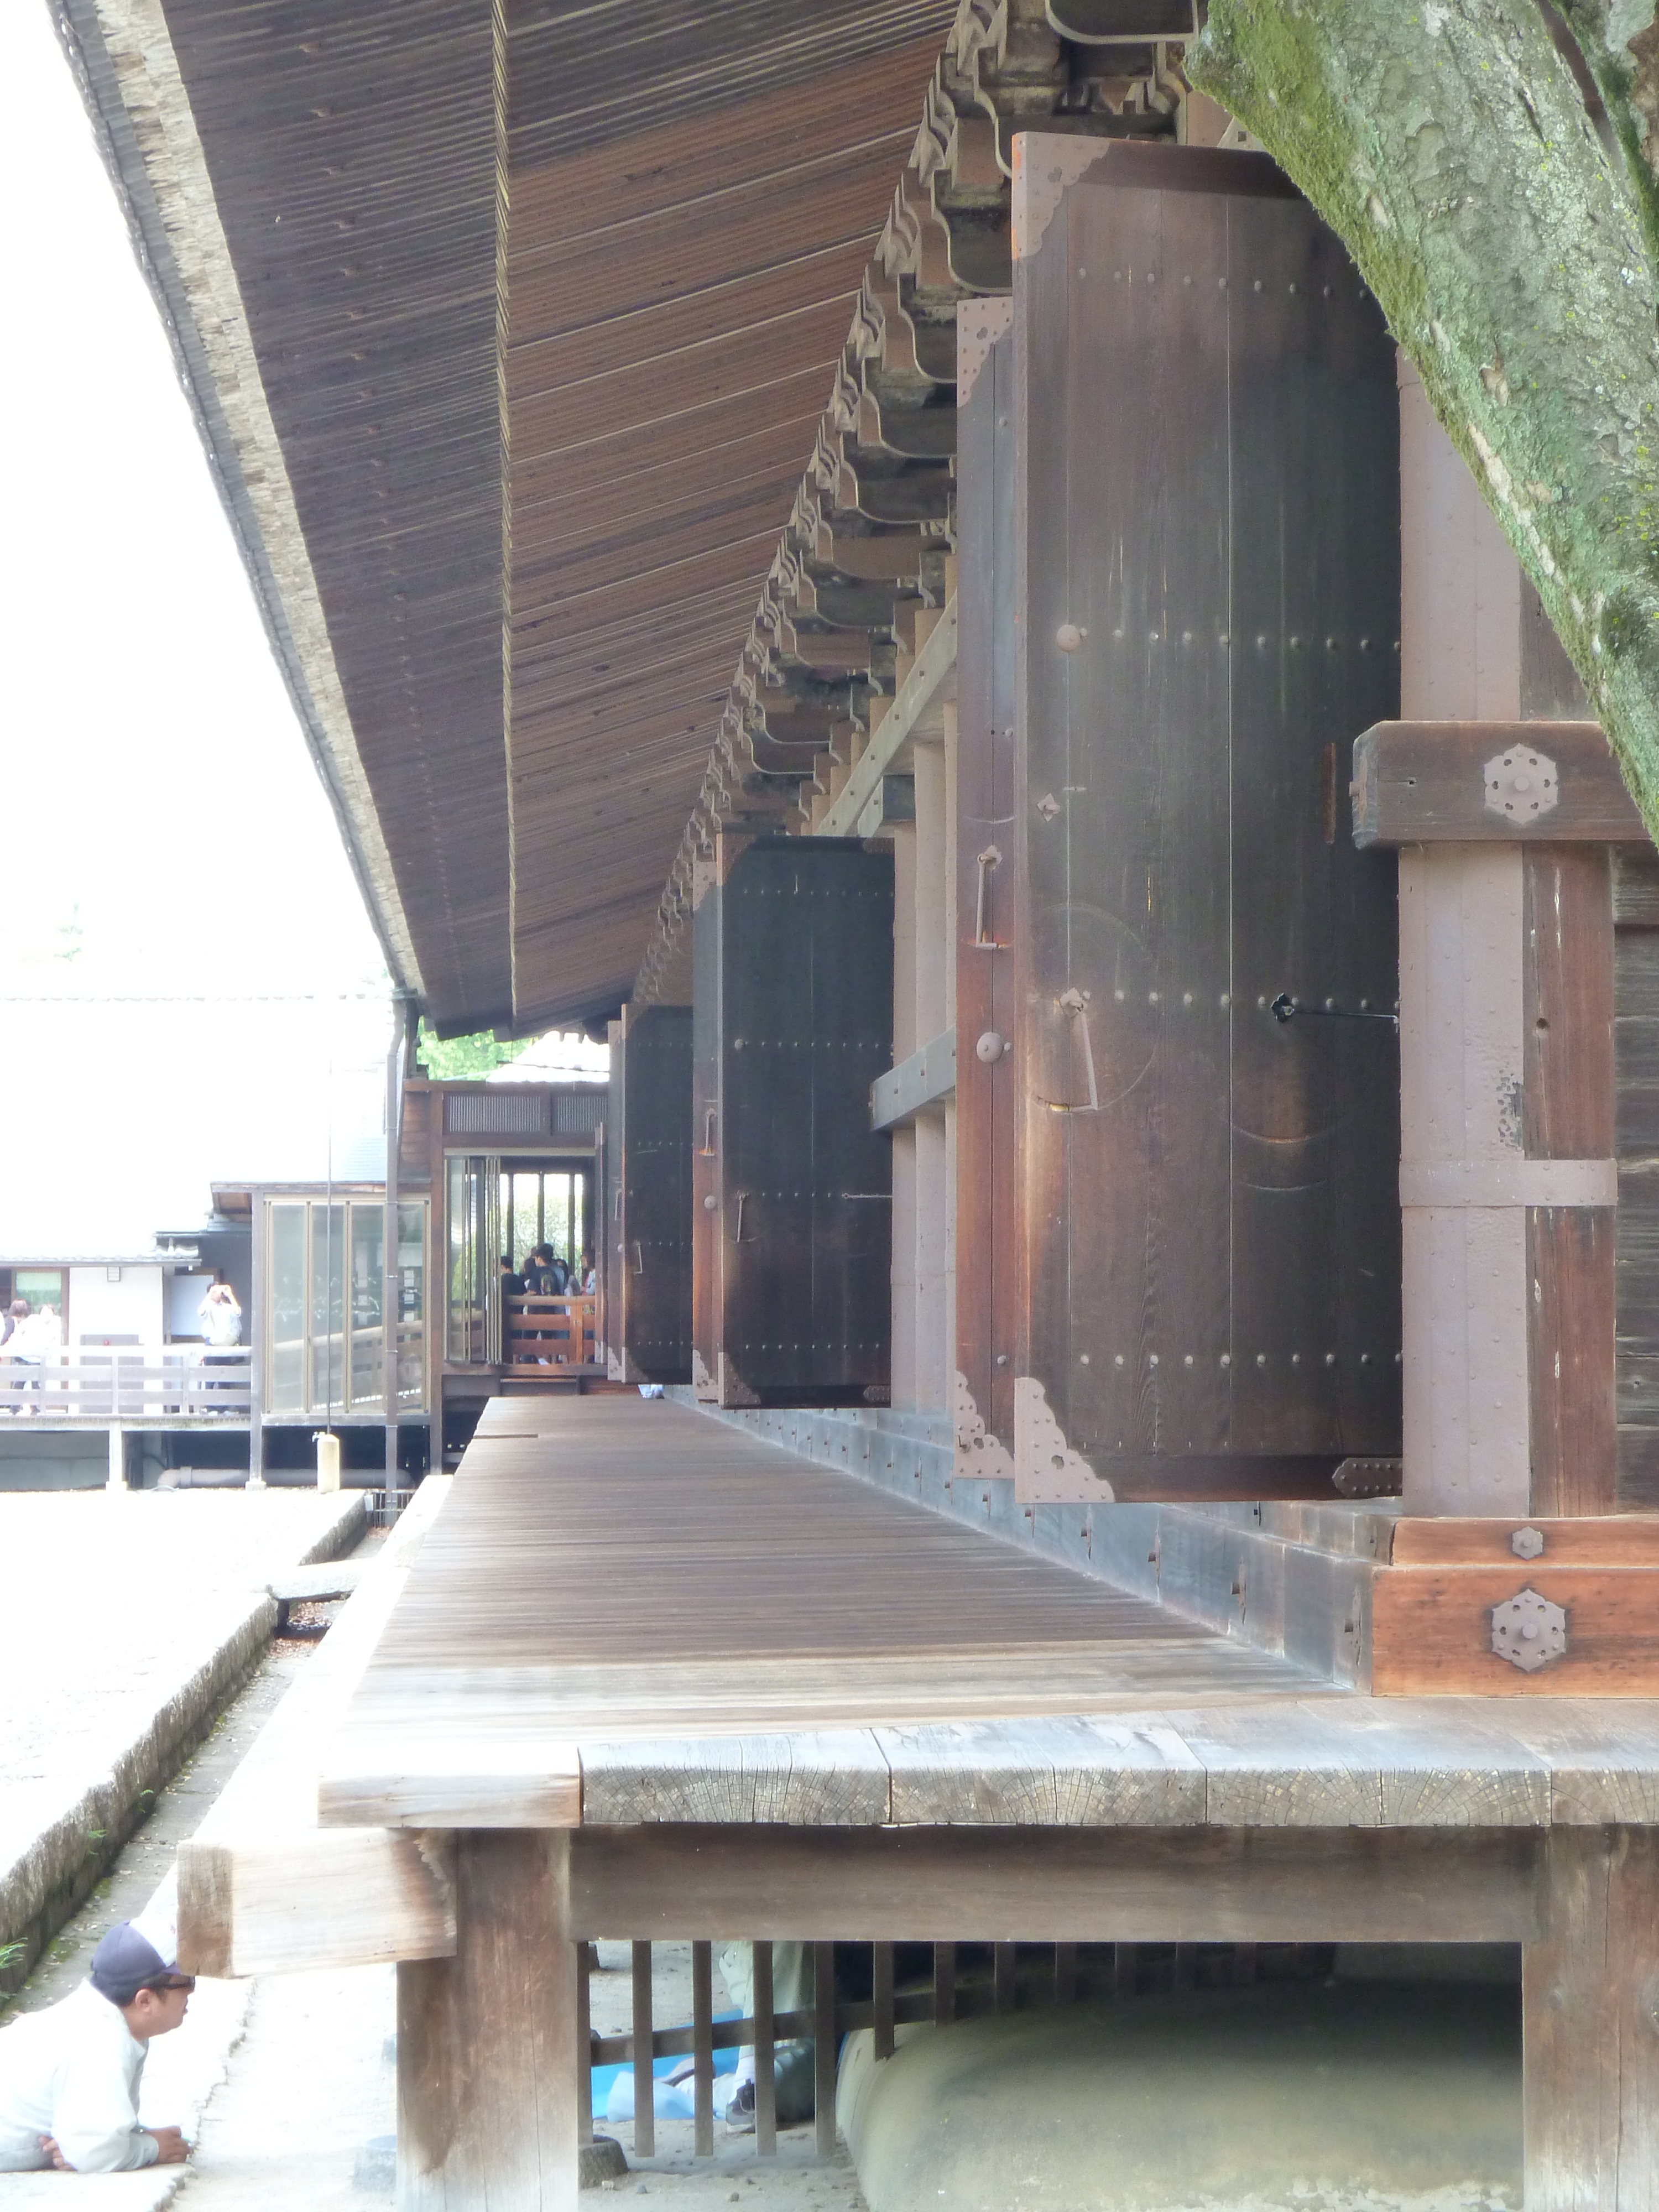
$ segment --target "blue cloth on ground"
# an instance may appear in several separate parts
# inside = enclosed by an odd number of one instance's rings
[[[597,2066],[592,2069],[592,2108],[596,2115],[602,2113],[607,2119],[631,2119],[634,2113],[633,2067],[630,2061]],[[653,2069],[656,2081],[653,2107],[659,2117],[695,2118],[693,2084],[689,2076],[683,2085],[670,2084],[665,2077],[690,2063],[687,2054],[667,2054],[655,2058]],[[738,2046],[715,2047],[713,2056],[716,2078],[715,2110],[722,2112],[729,2086],[722,2091],[720,2077],[734,2073],[739,2054]],[[738,2020],[741,2015],[734,2010],[714,2014],[716,2023]]]

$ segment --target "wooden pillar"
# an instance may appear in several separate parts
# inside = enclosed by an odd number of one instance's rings
[[[568,1835],[556,1831],[473,1831],[458,1837],[457,1948],[454,1958],[399,1964],[398,2043],[398,2212],[578,2212],[578,2069],[588,2058],[577,2046],[579,1952],[568,1934]]]
[[[1526,2212],[1651,2212],[1659,2188],[1659,1832],[1649,1828],[1556,1826],[1547,1846],[1547,1933],[1522,1952]]]
[[[1614,1474],[1613,918],[1609,855],[1604,847],[1449,842],[1404,846],[1400,860],[1404,1492],[1416,1514],[1554,1516],[1612,1510]],[[1401,697],[1405,721],[1493,727],[1492,757],[1511,744],[1524,712],[1520,568],[1463,464],[1430,413],[1413,371],[1401,368],[1402,564]]]
[[[899,1126],[892,1132],[892,1303],[891,1405],[911,1411],[917,1407],[917,1207],[918,1142],[916,1124]],[[895,878],[893,1063],[900,1064],[927,1041],[916,1029],[916,912],[917,835],[915,823],[896,822],[887,825],[893,839]]]
[[[1016,813],[1013,452],[1012,301],[1004,296],[967,302],[959,309],[957,375],[958,662],[951,750],[955,918],[951,1018],[957,1035],[956,1096],[952,1109],[954,1409],[957,1473],[1012,1479],[1015,1359],[1023,1339],[1017,1128],[1019,1006],[1013,948],[1021,923],[1021,834]]]
[[[914,1403],[923,1411],[943,1411],[950,1402],[947,1383],[954,1358],[947,1362],[945,1258],[950,1193],[946,1180],[946,1136],[943,1105],[918,1114],[915,1125],[915,1285]],[[952,920],[946,912],[946,807],[945,748],[940,743],[918,743],[914,749],[915,810],[914,891],[914,1050],[943,1033],[947,1024],[947,960]]]

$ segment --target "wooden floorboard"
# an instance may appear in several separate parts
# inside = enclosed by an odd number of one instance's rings
[[[318,1803],[325,1825],[447,1827],[693,1822],[846,1826],[960,1825],[1492,1829],[1659,1819],[1659,1703],[1625,1700],[1613,1717],[1576,1698],[1515,1710],[1513,1701],[1460,1698],[1376,1700],[1344,1691],[1096,1579],[671,1403],[614,1396],[493,1404],[405,1583],[338,1732],[323,1752]]]

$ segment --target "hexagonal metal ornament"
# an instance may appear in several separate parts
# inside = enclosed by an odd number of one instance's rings
[[[1515,746],[1488,759],[1484,765],[1484,799],[1486,811],[1516,822],[1532,821],[1556,809],[1559,798],[1559,779],[1556,763],[1549,756],[1528,747]]]
[[[1528,1673],[1536,1671],[1567,1652],[1566,1616],[1564,1609],[1528,1587],[1491,1608],[1491,1647],[1493,1653]]]
[[[1540,1557],[1546,1547],[1546,1542],[1542,1531],[1528,1525],[1514,1532],[1510,1540],[1510,1547],[1513,1553],[1522,1559],[1529,1560]]]

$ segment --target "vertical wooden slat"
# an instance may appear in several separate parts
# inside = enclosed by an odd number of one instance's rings
[[[651,1942],[635,1941],[631,1951],[633,2060],[635,2100],[634,2148],[637,2157],[647,2158],[654,2156],[654,2108]]]
[[[1054,1946],[1054,1995],[1056,2006],[1068,2005],[1075,2001],[1077,1988],[1077,1948],[1074,1942],[1060,1942]]]
[[[814,1977],[814,2027],[815,2136],[817,2152],[821,2158],[833,2157],[836,2142],[836,2092],[837,2053],[835,2020],[835,1944],[817,1942],[812,1945]]]
[[[594,1954],[590,1944],[578,1946],[575,2038],[577,2135],[579,2143],[586,2147],[593,2142],[592,2103],[590,1964]]]
[[[1016,1999],[1017,1947],[1011,1943],[998,1943],[994,1948],[994,1997],[995,2010],[1000,2013],[1013,2010]]]
[[[878,1942],[873,1946],[872,1988],[874,2011],[873,2040],[875,2057],[878,2062],[891,2056],[894,2049],[894,1946],[890,1942]]]
[[[714,2154],[712,1947],[708,1942],[693,1942],[691,1948],[693,2027],[694,2123],[694,2156],[710,2157]]]
[[[753,1996],[756,2126],[757,2152],[759,2157],[774,2157],[776,2152],[775,2057],[773,2025],[774,2009],[773,1946],[769,1942],[757,1941],[753,1945]]]
[[[949,2023],[956,2017],[955,1987],[955,1945],[951,1943],[935,1943],[933,1953],[933,2017],[936,2024]]]

